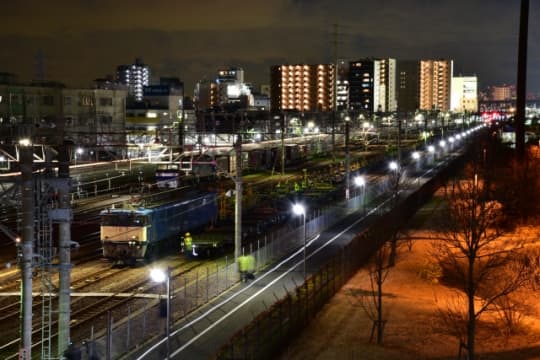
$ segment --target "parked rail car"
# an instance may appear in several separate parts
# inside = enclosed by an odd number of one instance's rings
[[[307,156],[307,150],[306,145],[302,144],[286,144],[285,147],[285,156],[287,165],[294,165],[306,160]]]
[[[144,206],[127,206],[123,208],[112,208],[101,211],[100,215],[101,221],[101,240],[103,247],[103,256],[108,259],[133,265],[136,261],[151,259],[161,251],[171,249],[179,249],[181,235],[187,232],[196,232],[213,223],[217,220],[218,213],[217,194],[213,193],[200,193],[194,195],[181,197],[175,200],[170,200],[164,203]]]
[[[155,180],[158,188],[178,188],[181,184],[181,178],[184,173],[181,168],[179,163],[164,163],[162,164],[158,164],[155,173]]]

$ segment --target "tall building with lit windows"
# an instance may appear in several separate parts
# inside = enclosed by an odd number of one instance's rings
[[[232,67],[230,68],[222,69],[218,70],[218,75],[215,81],[215,85],[213,88],[214,93],[213,96],[216,100],[216,105],[222,106],[228,104],[236,104],[246,108],[253,104],[251,90],[244,80],[244,69],[236,67]]]
[[[458,112],[478,112],[478,94],[477,85],[478,81],[476,76],[469,76],[465,77],[452,77],[451,94],[451,111]]]
[[[333,111],[335,91],[335,69],[333,64],[319,64],[315,65],[299,64],[294,65],[280,65],[272,66],[270,70],[271,82],[271,108],[276,111],[285,110],[310,111]]]
[[[392,112],[397,110],[396,75],[396,60],[390,58],[386,59],[365,59],[349,62],[349,108],[352,110],[362,111],[370,114],[374,112]]]
[[[345,60],[340,59],[337,63],[337,69],[336,73],[337,77],[336,82],[336,106],[337,110],[344,110],[349,108],[349,63]]]
[[[501,85],[503,86],[493,86],[490,88],[490,92],[491,100],[498,101],[506,101],[511,100],[516,97],[515,96],[516,92],[515,86],[505,85]]]
[[[142,59],[137,58],[134,64],[128,65],[121,65],[117,67],[116,76],[116,80],[120,83],[126,85],[128,88],[128,94],[133,97],[137,101],[141,101],[143,98],[143,90],[144,86],[148,86],[150,77],[150,68],[143,63]]]
[[[453,60],[421,60],[419,71],[419,104],[421,110],[430,110],[449,111],[451,103],[451,85],[453,74]]]
[[[419,109],[419,60],[398,60],[397,69],[397,82],[398,112],[403,113],[413,113]]]

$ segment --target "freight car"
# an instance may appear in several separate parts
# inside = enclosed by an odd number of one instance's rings
[[[216,221],[218,216],[217,193],[196,193],[182,196],[178,198],[144,205],[127,205],[121,208],[111,208],[101,211],[100,215],[101,221],[101,240],[103,248],[103,256],[108,259],[126,264],[133,264],[137,261],[150,259],[161,251],[173,248],[179,249],[181,235],[187,232],[197,232]]]

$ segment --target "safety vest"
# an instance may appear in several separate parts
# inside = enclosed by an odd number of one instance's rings
[[[248,257],[246,256],[240,256],[238,259],[239,271],[244,272],[244,271],[248,271]]]
[[[250,255],[248,255],[247,258],[247,271],[252,272],[256,271],[255,270],[255,260],[254,256]]]
[[[187,251],[191,251],[192,247],[192,241],[193,241],[191,236],[186,236],[184,239],[184,246],[186,250]]]

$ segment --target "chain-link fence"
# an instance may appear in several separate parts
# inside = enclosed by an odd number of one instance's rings
[[[348,244],[343,247],[341,252],[331,259],[318,271],[306,279],[304,283],[297,287],[284,298],[274,304],[266,311],[260,314],[247,326],[232,336],[229,342],[222,347],[215,356],[218,359],[271,359],[279,356],[290,340],[296,337],[332,296],[349,280],[377,249],[395,233],[416,211],[431,195],[439,185],[438,179],[434,179],[424,184],[420,190],[413,193],[395,204],[393,208],[382,216],[377,217],[370,227],[361,233],[356,235]],[[439,175],[444,178],[444,173]]]
[[[106,358],[115,359],[142,343],[164,335],[166,326],[166,316],[165,297],[159,299],[154,296],[146,298],[135,298],[129,307],[119,311],[115,309],[115,315],[119,319],[109,319],[107,329],[98,329],[95,335],[89,334],[86,338],[95,340],[86,341],[83,350],[86,358]],[[238,282],[239,278],[236,265],[232,259],[225,258],[206,267],[200,267],[181,276],[173,276],[171,281],[172,295],[170,301],[171,320],[172,324],[194,310],[205,304]],[[303,245],[304,241],[303,224],[300,217],[295,221],[291,222],[286,226],[266,235],[248,247],[242,249],[242,253],[253,255],[256,260],[256,271],[261,270],[273,262]],[[347,204],[330,206],[312,211],[306,215],[306,238],[310,239],[335,223],[363,204],[354,196]],[[138,309],[132,313],[130,307]]]

